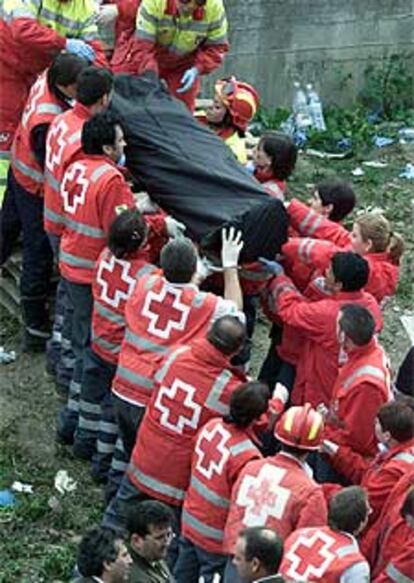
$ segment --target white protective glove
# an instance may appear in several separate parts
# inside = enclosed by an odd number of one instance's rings
[[[328,415],[329,411],[328,407],[323,403],[319,403],[316,408],[316,411],[323,417],[324,421]]]
[[[281,401],[284,405],[287,403],[289,396],[289,391],[282,383],[278,382],[275,385],[272,397],[273,399],[277,399]]]
[[[184,231],[186,230],[186,226],[169,215],[165,220],[166,224],[167,233],[169,237],[174,238],[184,238]]]
[[[146,214],[154,214],[159,211],[159,207],[150,197],[148,193],[144,192],[140,192],[138,193],[134,193],[134,197],[136,202],[136,206],[141,213]]]
[[[106,4],[99,7],[99,12],[97,16],[97,24],[103,27],[109,27],[113,25],[118,16],[119,12],[118,6],[115,4]]]
[[[238,264],[239,256],[244,244],[242,240],[242,231],[236,231],[234,227],[230,227],[226,233],[225,227],[222,231],[222,246],[221,257],[223,269],[237,268]]]

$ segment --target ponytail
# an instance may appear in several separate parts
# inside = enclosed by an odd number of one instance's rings
[[[405,249],[405,245],[403,237],[399,234],[395,233],[391,233],[389,246],[388,247],[388,252],[390,255],[391,259],[394,264],[399,265],[400,261]]]

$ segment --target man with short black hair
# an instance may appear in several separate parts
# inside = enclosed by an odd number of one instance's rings
[[[337,337],[344,363],[340,369],[333,388],[332,399],[327,412],[324,436],[324,451],[332,454],[330,464],[342,471],[344,460],[343,456],[336,456],[334,450],[331,451],[329,442],[333,442],[337,446],[346,447],[349,454],[367,458],[375,456],[378,451],[378,440],[375,429],[375,420],[382,405],[392,400],[390,373],[388,359],[383,349],[374,336],[375,324],[372,314],[364,306],[353,304],[344,304],[340,309],[337,318]],[[326,474],[322,466],[317,469],[317,478],[322,481],[337,481],[330,473]],[[337,463],[336,459],[343,461]]]
[[[241,233],[231,228],[227,232],[223,229],[222,258],[225,286],[223,298],[210,293],[200,291],[198,287],[199,277],[197,271],[198,255],[196,247],[189,239],[184,238],[171,241],[162,248],[160,264],[164,274],[143,276],[138,283],[125,308],[126,330],[120,353],[118,366],[112,387],[115,407],[126,451],[130,456],[134,447],[136,433],[154,389],[154,376],[159,367],[160,361],[174,344],[187,344],[193,340],[204,336],[213,321],[227,314],[236,316],[244,320],[242,312],[242,298],[237,267],[238,259],[242,246]]]
[[[168,583],[171,579],[171,574],[165,561],[169,545],[174,535],[172,528],[173,519],[171,511],[165,504],[152,500],[147,500],[131,507],[128,517],[128,530],[130,534],[129,547],[133,563],[131,569],[128,583]]]
[[[331,499],[328,506],[328,526],[323,527],[298,529],[286,539],[284,554],[280,570],[282,574],[295,580],[309,580],[322,583],[329,581],[334,581],[340,583],[370,583],[370,568],[359,548],[356,538],[366,526],[370,509],[365,491],[360,487],[354,486],[342,490]]]
[[[376,331],[381,330],[383,323],[381,311],[374,297],[363,290],[369,277],[369,265],[364,258],[353,252],[338,252],[333,257],[324,277],[313,282],[314,290],[308,289],[306,294],[302,295],[288,276],[281,274],[273,279],[269,286],[268,314],[283,321],[286,325],[294,327],[301,340],[300,357],[298,358],[295,382],[291,396],[292,404],[302,404],[308,402],[315,407],[322,402],[328,406],[332,397],[332,391],[338,372],[339,348],[335,324],[339,310],[343,304],[352,302],[368,308],[375,318]]]
[[[309,211],[308,231],[305,235],[312,232],[313,223],[317,221],[318,215],[325,217],[334,222],[341,222],[345,217],[351,213],[355,206],[356,200],[356,195],[351,185],[347,182],[335,179],[328,179],[321,182],[316,185],[309,205],[313,212]],[[289,214],[297,212],[297,207],[301,208],[305,206],[294,198],[289,205]]]
[[[129,575],[132,559],[122,539],[115,533],[109,529],[101,527],[96,527],[85,534],[82,539],[79,546],[77,560],[77,568],[82,576],[75,583],[125,583],[130,580]]]
[[[153,393],[137,435],[129,466],[116,496],[107,509],[104,524],[121,528],[125,525],[130,503],[148,497],[160,500],[180,510],[190,479],[192,454],[194,447],[194,439],[199,429],[212,418],[228,413],[231,394],[237,386],[246,380],[243,374],[231,366],[230,361],[242,346],[245,336],[245,326],[234,316],[224,316],[213,323],[210,337],[195,339],[190,343],[173,347],[158,364],[155,374]]]
[[[277,583],[283,580],[277,573],[282,559],[283,551],[283,541],[273,529],[262,527],[250,527],[241,531],[237,540],[233,560],[236,569],[241,582],[246,583]]]

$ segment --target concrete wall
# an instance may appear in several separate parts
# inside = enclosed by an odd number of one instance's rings
[[[408,55],[408,64],[413,68],[414,38],[414,0],[224,0],[229,20],[231,48],[219,76],[233,73],[237,76],[253,83],[260,91],[264,105],[271,107],[290,104],[293,81],[298,78],[316,84],[325,102],[348,104],[362,88],[364,81],[364,71],[370,59],[380,63],[384,56],[397,53]],[[214,78],[210,77],[204,84],[203,97],[211,91]]]

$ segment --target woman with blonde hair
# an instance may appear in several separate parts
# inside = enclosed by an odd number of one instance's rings
[[[369,262],[370,272],[368,283],[364,289],[370,293],[380,302],[395,294],[398,281],[401,259],[404,252],[404,241],[401,235],[393,232],[389,221],[380,212],[370,212],[357,217],[350,232],[339,223],[334,222],[317,213],[305,205],[300,204],[290,205],[288,210],[291,222],[291,226],[301,234],[302,238],[291,238],[283,248],[283,252],[290,260],[299,261],[312,266],[319,271],[326,271],[333,255],[339,250],[351,250],[363,256]]]

